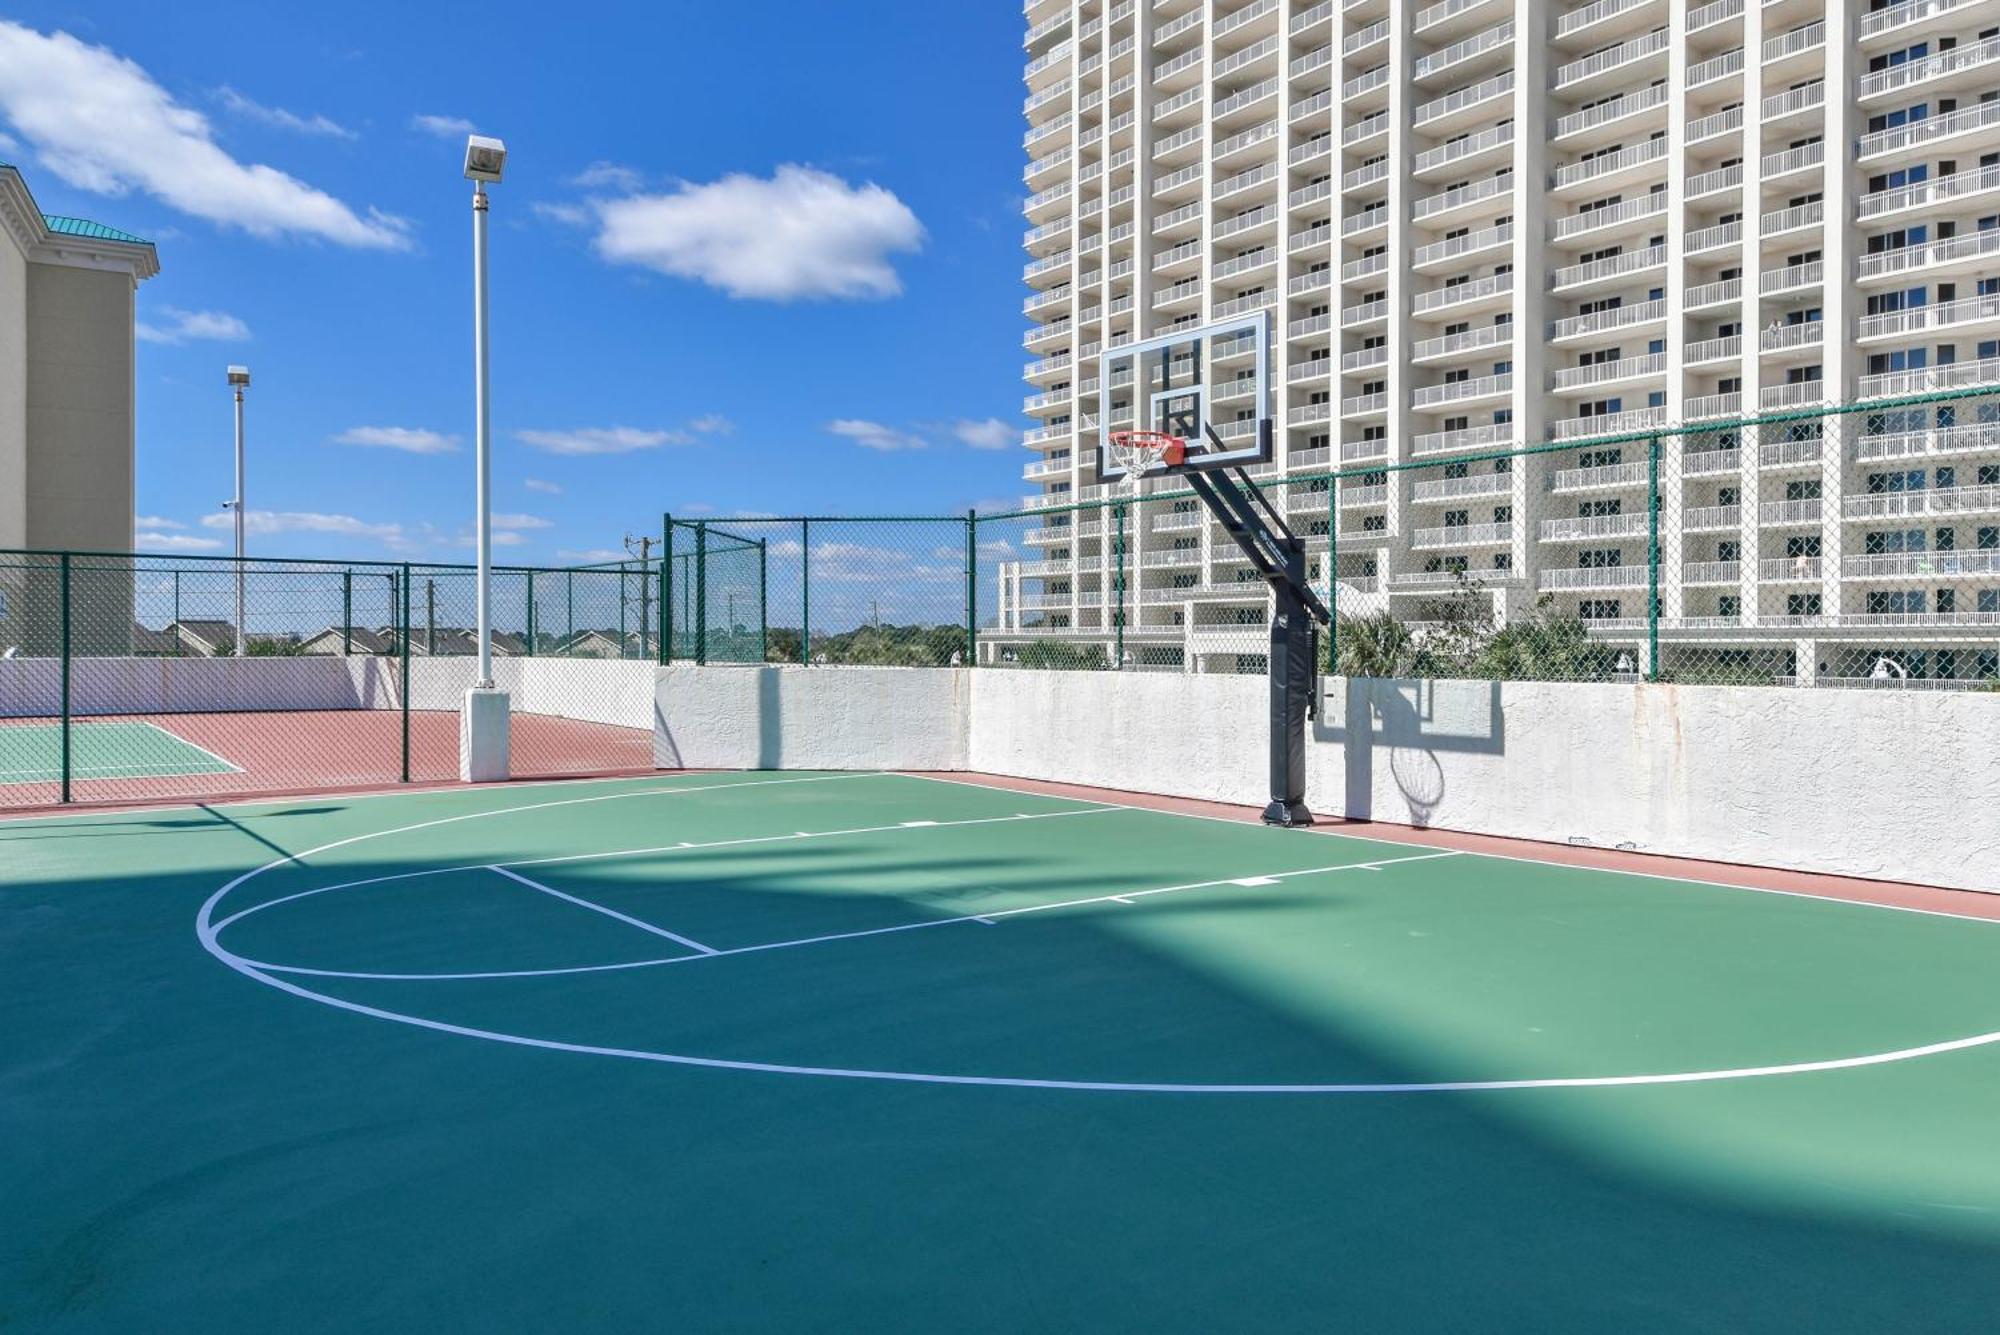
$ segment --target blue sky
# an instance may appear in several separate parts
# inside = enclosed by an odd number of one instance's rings
[[[435,5],[20,4],[0,18],[0,159],[17,162],[45,212],[86,216],[157,240],[163,271],[138,291],[138,502],[150,546],[212,551],[230,482],[228,362],[249,364],[253,553],[466,559],[471,515],[470,185],[459,175],[465,127],[505,138],[511,154],[493,210],[495,497],[506,561],[567,562],[611,550],[627,532],[656,532],[660,514],[942,512],[1019,496],[1021,58],[1018,9],[995,0],[762,0],[748,4],[480,5],[476,31]]]

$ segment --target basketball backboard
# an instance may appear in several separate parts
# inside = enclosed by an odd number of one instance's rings
[[[1109,448],[1112,432],[1131,430],[1164,432],[1187,441],[1186,468],[1209,469],[1268,461],[1271,456],[1271,312],[1262,310],[1208,325],[1183,327],[1151,338],[1107,349],[1099,355],[1098,477],[1110,482],[1126,474]]]

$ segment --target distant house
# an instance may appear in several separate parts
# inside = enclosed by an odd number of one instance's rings
[[[557,652],[563,656],[614,659],[634,655],[637,649],[636,637],[607,630],[590,629],[579,632],[561,645]]]
[[[175,656],[182,652],[181,643],[171,626],[156,631],[135,622],[132,633],[131,649],[134,656]]]
[[[179,620],[167,627],[167,632],[176,637],[183,652],[209,656],[225,656],[234,654],[236,643],[236,627],[226,620]]]
[[[301,640],[300,653],[308,655],[341,655],[348,652],[357,655],[392,655],[399,651],[394,629],[380,628],[331,626]]]

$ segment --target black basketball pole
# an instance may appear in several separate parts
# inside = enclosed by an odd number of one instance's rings
[[[1261,818],[1268,824],[1287,827],[1312,825],[1314,819],[1305,804],[1305,732],[1313,700],[1313,682],[1317,667],[1317,625],[1331,621],[1331,614],[1306,579],[1307,543],[1291,531],[1279,514],[1243,474],[1241,485],[1226,473],[1184,469],[1187,481],[1272,589],[1274,602],[1269,640],[1269,775],[1271,799]],[[1267,458],[1270,422],[1257,424]],[[1215,450],[1222,451],[1224,443],[1204,424]]]

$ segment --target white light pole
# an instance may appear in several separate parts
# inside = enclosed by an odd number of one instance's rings
[[[245,448],[244,417],[245,391],[250,383],[250,374],[246,366],[232,365],[227,368],[227,382],[232,387],[234,400],[235,474],[234,497],[229,506],[233,511],[235,548],[235,656],[244,657],[246,650],[245,612],[246,608],[244,567],[246,530],[245,511]]]
[[[490,388],[487,237],[488,209],[487,183],[501,181],[506,154],[502,140],[475,135],[468,137],[463,176],[474,182],[473,228],[475,356],[476,577],[477,681],[468,693],[461,721],[461,778],[474,783],[508,778],[509,703],[505,694],[494,689],[491,624]]]

